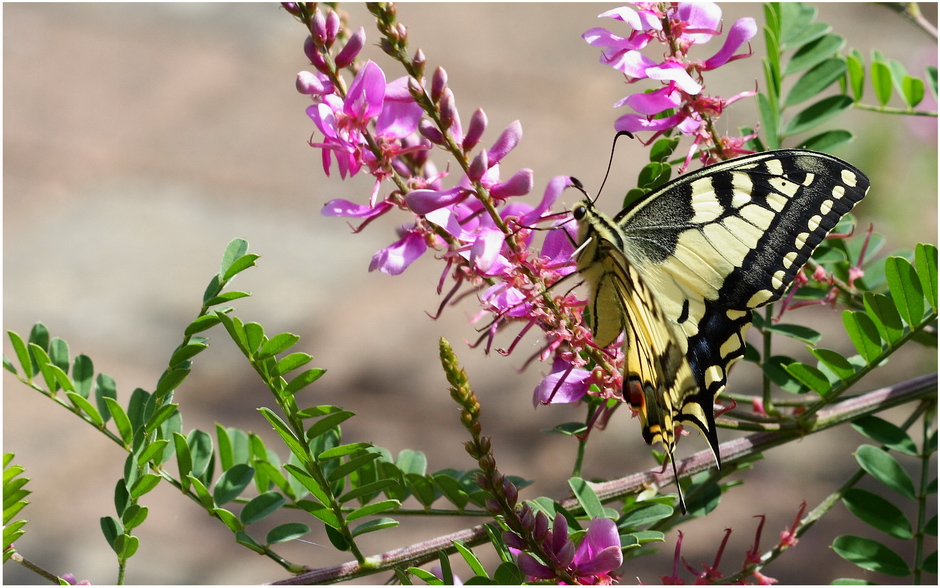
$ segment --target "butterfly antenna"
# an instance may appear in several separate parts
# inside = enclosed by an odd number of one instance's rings
[[[677,471],[677,467],[675,461],[674,456],[672,452],[668,452],[669,457],[674,473],[674,477],[677,490],[679,503],[681,511],[683,515],[687,514],[687,510],[682,491],[680,484],[679,477]]]
[[[615,136],[613,140],[612,147],[607,170],[605,174],[604,179],[599,190],[598,189],[597,196],[599,197],[605,185],[611,169],[615,150],[618,139],[623,136],[627,136],[634,139],[634,136],[631,132],[623,130],[625,131],[619,131]]]

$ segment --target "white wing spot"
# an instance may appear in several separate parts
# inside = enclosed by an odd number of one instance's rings
[[[790,252],[784,256],[783,263],[784,267],[787,269],[791,268],[795,262],[797,257],[797,252]]]
[[[781,290],[784,284],[783,280],[785,276],[785,272],[783,270],[779,270],[772,275],[771,283],[772,287],[776,290]]]
[[[810,186],[815,180],[815,174],[811,173],[807,173],[802,183],[803,186]]]
[[[841,185],[835,185],[832,190],[832,196],[837,200],[841,199],[845,194],[845,187]]]
[[[771,159],[764,162],[764,164],[769,172],[774,175],[783,175],[783,167],[779,159]]]
[[[819,228],[819,224],[822,219],[821,215],[815,215],[808,220],[808,227],[811,232],[815,232]]]
[[[787,199],[783,197],[778,194],[768,194],[767,199],[768,204],[775,212],[780,213],[787,204]]]
[[[833,204],[834,204],[832,200],[826,199],[821,205],[820,210],[823,216],[828,216],[832,209]]]
[[[806,244],[806,241],[809,237],[809,233],[804,232],[797,235],[795,242],[796,248],[798,250],[803,250]]]
[[[721,382],[724,378],[724,372],[720,366],[713,365],[706,369],[705,376],[705,381],[706,387],[710,387],[714,382]]]
[[[843,169],[841,175],[842,181],[850,187],[855,187],[857,184],[857,178],[856,174],[851,171],[847,169]]]

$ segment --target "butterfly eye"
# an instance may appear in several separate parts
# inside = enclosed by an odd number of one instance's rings
[[[576,220],[580,220],[584,218],[587,213],[587,208],[582,204],[578,204],[572,211],[573,216]]]

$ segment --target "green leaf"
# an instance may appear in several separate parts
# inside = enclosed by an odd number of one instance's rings
[[[276,335],[263,344],[256,356],[256,359],[262,359],[276,355],[296,344],[300,339],[299,335],[284,332]]]
[[[903,540],[911,539],[913,536],[912,527],[902,511],[889,501],[876,494],[857,488],[851,488],[846,491],[842,499],[846,507],[857,517],[880,531]]]
[[[94,378],[94,372],[92,360],[86,356],[81,354],[75,357],[72,369],[72,378],[75,389],[82,397],[87,398],[91,395]],[[103,407],[99,401],[99,412]]]
[[[651,504],[639,503],[632,509],[619,519],[617,523],[618,528],[622,530],[633,530],[643,526],[652,524],[658,521],[666,518],[672,515],[674,511],[671,506],[664,504]]]
[[[929,65],[925,67],[926,79],[933,94],[936,100],[938,96],[938,67]]]
[[[305,524],[294,522],[290,522],[278,526],[272,529],[267,533],[265,541],[268,545],[288,542],[299,538],[310,533],[311,529]]]
[[[35,372],[33,368],[33,363],[26,344],[20,336],[15,331],[8,331],[8,335],[10,339],[16,355],[24,371],[27,380],[31,380]]]
[[[212,511],[231,531],[236,533],[244,530],[244,525],[235,514],[228,510],[220,507],[212,508]]]
[[[355,415],[356,414],[349,411],[340,410],[323,417],[306,430],[306,436],[308,440],[313,440],[325,434],[329,431],[337,427],[341,423]]]
[[[855,454],[856,460],[865,471],[881,482],[909,499],[914,499],[916,494],[912,480],[908,474],[892,456],[882,449],[869,445],[860,445]]]
[[[128,535],[119,535],[116,539],[113,548],[119,559],[126,560],[133,556],[139,548],[139,540],[136,536]]]
[[[258,521],[276,512],[287,500],[279,493],[275,491],[270,491],[259,495],[248,502],[242,510],[239,517],[242,522],[247,525]]]
[[[664,138],[656,141],[650,149],[649,155],[650,161],[665,162],[669,159],[677,147],[679,142],[679,138]]]
[[[792,56],[784,69],[784,75],[791,75],[810,68],[818,64],[828,58],[834,55],[844,47],[845,43],[845,38],[835,34],[827,34],[801,47]]]
[[[332,509],[318,502],[311,500],[305,499],[297,502],[297,505],[310,515],[320,520],[329,528],[338,529],[342,526],[340,521]]]
[[[924,316],[924,297],[917,274],[910,262],[902,257],[892,256],[885,260],[885,269],[887,281],[894,301],[901,316],[912,328],[920,324]]]
[[[797,145],[799,148],[825,152],[831,152],[848,143],[854,139],[854,135],[850,131],[839,129],[824,132],[804,140]]]
[[[86,414],[95,425],[99,427],[103,426],[104,422],[97,410],[91,403],[80,395],[74,392],[66,392],[67,397],[77,409]]]
[[[864,90],[865,72],[864,65],[859,55],[854,52],[846,56],[847,71],[849,82],[849,87],[851,88],[853,97],[856,102],[860,101],[863,96]]]
[[[228,503],[238,497],[252,481],[254,474],[254,469],[245,464],[236,464],[221,475],[213,490],[213,497],[216,503],[220,505]]]
[[[408,449],[404,449],[399,454],[396,460],[395,464],[404,474],[415,473],[413,474],[425,475],[427,466],[427,459],[424,453]]]
[[[382,479],[355,488],[347,492],[343,495],[339,497],[338,501],[342,504],[363,496],[372,496],[397,482],[393,480],[387,479]]]
[[[306,455],[306,448],[296,437],[288,426],[276,413],[265,407],[262,407],[258,409],[272,426],[294,455],[301,456]]]
[[[319,368],[311,368],[301,373],[292,379],[290,381],[286,387],[285,392],[292,395],[317,380],[324,374],[326,370]]]
[[[138,467],[143,467],[153,459],[159,463],[165,448],[169,443],[169,439],[158,439],[148,444],[138,455],[136,459]]]
[[[437,496],[436,489],[431,476],[423,476],[419,474],[406,474],[405,479],[408,486],[414,496],[423,506],[428,507],[436,500]]]
[[[191,486],[196,493],[200,503],[206,509],[211,511],[214,506],[214,502],[212,497],[203,483],[198,479],[191,475],[190,474],[187,478]]]
[[[784,134],[791,135],[806,131],[825,122],[851,107],[853,103],[851,97],[841,94],[821,99],[795,115],[785,127]]]
[[[822,397],[826,397],[831,390],[831,384],[825,374],[816,367],[798,362],[786,366],[787,371],[797,379]]]
[[[912,573],[902,557],[892,550],[876,541],[866,538],[848,535],[843,535],[836,538],[833,543],[832,548],[842,558],[864,569],[896,577],[905,577]]]
[[[780,126],[779,113],[770,103],[767,97],[762,93],[757,95],[758,101],[758,105],[763,129],[765,134],[767,145],[769,149],[780,149],[780,143],[779,132]]]
[[[864,292],[864,302],[865,308],[870,318],[872,317],[882,339],[892,344],[897,343],[902,337],[904,333],[904,327],[894,301],[886,295],[869,292]]]
[[[846,359],[840,354],[834,351],[823,348],[810,348],[810,352],[823,364],[831,370],[835,376],[842,380],[846,380],[856,373],[856,368]]]
[[[353,511],[346,515],[346,521],[352,521],[364,517],[396,509],[400,506],[400,502],[397,500],[391,499],[368,504]]]
[[[185,336],[190,337],[195,334],[209,329],[220,322],[220,320],[216,314],[208,314],[199,317],[191,322],[186,328],[184,332]]]
[[[192,473],[197,477],[202,478],[204,474],[208,471],[214,460],[213,445],[211,436],[207,433],[198,429],[194,429],[187,437],[187,442],[192,458]]]
[[[351,454],[374,447],[371,443],[365,442],[356,442],[337,446],[322,452],[316,456],[319,461],[324,461]]]
[[[172,355],[168,363],[169,366],[174,367],[179,366],[207,348],[209,345],[202,340],[198,341],[193,341],[176,349]],[[202,338],[193,338],[197,340]]]
[[[220,268],[220,275],[224,275],[236,260],[244,256],[248,252],[249,245],[246,240],[240,238],[236,238],[228,243],[222,257]]]
[[[493,579],[496,584],[505,586],[512,585],[522,585],[526,580],[525,576],[514,562],[510,561],[506,561],[500,564],[494,572]]]
[[[590,486],[588,482],[579,477],[574,477],[569,479],[568,484],[586,514],[590,518],[605,518],[606,514],[604,508],[596,494]]]
[[[835,82],[844,76],[846,69],[846,63],[840,58],[829,58],[817,64],[799,78],[787,95],[785,106],[793,106],[818,95]]]
[[[259,554],[265,554],[265,547],[259,544],[251,537],[242,531],[236,531],[235,536],[236,542],[252,550]]]
[[[227,270],[222,273],[222,278],[227,281],[229,280],[239,273],[255,265],[255,262],[260,256],[253,254],[248,254],[237,259]]]
[[[872,85],[879,103],[883,107],[889,102],[892,94],[892,81],[890,68],[884,62],[878,61],[874,61],[870,68]]]
[[[399,522],[393,519],[382,517],[384,518],[373,519],[358,526],[351,531],[352,538],[367,533],[378,531],[387,528],[395,527],[399,525]]]
[[[251,296],[250,293],[242,291],[232,291],[230,292],[223,293],[208,300],[204,301],[204,306],[208,307]]]
[[[161,406],[158,410],[156,410],[146,424],[145,429],[147,433],[151,433],[159,427],[172,416],[177,412],[178,404],[172,403]]]
[[[313,358],[308,354],[300,352],[296,352],[286,356],[277,362],[273,373],[277,376],[282,376],[310,362]]]
[[[458,480],[453,477],[446,474],[435,474],[433,477],[434,483],[445,498],[455,505],[459,509],[463,509],[469,501],[468,493]]]
[[[351,457],[350,460],[337,466],[328,476],[329,482],[334,482],[341,479],[381,456],[377,453],[363,452],[361,454]]]
[[[871,416],[861,417],[852,422],[852,426],[855,430],[869,438],[893,450],[912,456],[918,456],[918,451],[916,445],[910,437],[904,430],[885,420],[873,415]]]
[[[162,478],[156,474],[149,473],[140,476],[130,489],[129,493],[131,498],[136,499],[148,493],[158,486]]]
[[[845,310],[843,314],[843,323],[850,338],[863,359],[871,366],[882,354],[882,348],[880,336],[874,323],[864,312]]]
[[[925,84],[921,79],[907,75],[903,77],[901,84],[902,97],[909,108],[914,108],[923,100],[925,93]]]
[[[822,336],[818,331],[802,325],[783,323],[771,324],[765,326],[765,330],[769,332],[779,334],[802,341],[811,345],[815,345],[820,341]]]
[[[922,243],[916,246],[915,251],[915,261],[916,271],[921,281],[921,285],[924,295],[936,313],[938,309],[938,251],[936,246]]]

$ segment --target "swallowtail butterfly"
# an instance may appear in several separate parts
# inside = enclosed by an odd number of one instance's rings
[[[612,219],[597,210],[588,198],[572,208],[579,229],[577,267],[590,291],[588,318],[595,342],[601,348],[613,343],[622,332],[625,357],[624,396],[639,413],[646,443],[661,442],[675,470],[676,425],[689,424],[701,431],[713,452],[717,465],[721,466],[713,403],[726,384],[730,366],[745,354],[744,335],[751,322],[751,311],[779,299],[810,255],[842,217],[866,194],[870,181],[861,171],[836,157],[805,150],[788,149],[753,154],[709,166],[683,176],[636,200]],[[678,497],[684,513],[685,507],[680,488]]]

